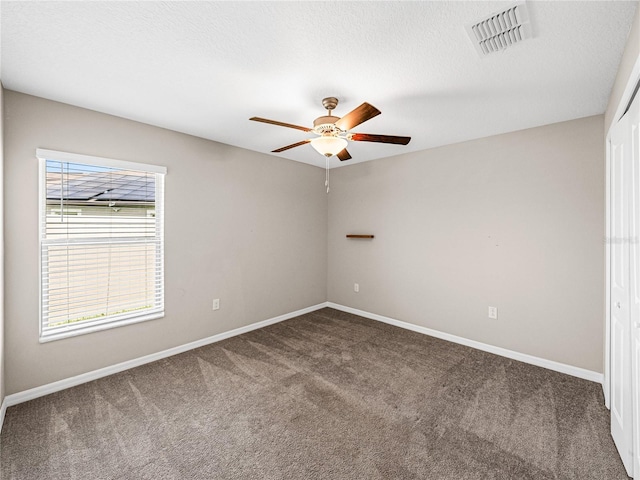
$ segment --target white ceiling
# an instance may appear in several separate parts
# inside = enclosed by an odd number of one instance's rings
[[[409,146],[352,142],[349,147],[353,163],[596,114],[604,112],[638,1],[528,1],[534,37],[499,54],[479,58],[463,27],[513,3],[509,2],[90,2],[0,2],[2,51],[0,77],[6,88],[75,105],[266,153],[310,136],[301,131],[248,121],[253,115],[311,127],[313,119],[325,113],[320,99],[334,95],[341,100],[334,114],[340,117],[366,100],[380,109],[383,114],[352,130],[358,132],[412,136]],[[307,144],[277,156],[324,167],[324,159]]]

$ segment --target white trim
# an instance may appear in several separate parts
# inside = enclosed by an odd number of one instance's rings
[[[610,329],[611,317],[610,319],[611,262],[610,258],[611,254],[610,240],[611,236],[610,214],[611,176],[611,160],[610,156],[611,142],[610,135],[605,140],[605,215],[605,334],[604,357],[604,373],[602,382],[605,407],[610,409],[610,384],[608,380],[610,377]]]
[[[569,375],[598,383],[602,383],[604,376],[600,373],[565,364],[506,349],[501,347],[494,346],[417,325],[376,314],[337,304],[331,302],[327,302],[327,306],[335,309],[392,325],[402,328],[463,345],[487,352]]]
[[[71,324],[71,328],[67,330],[57,330],[56,333],[46,334],[40,334],[39,343],[46,343],[72,337],[129,325],[157,319],[165,317],[164,308],[163,310],[143,315],[137,313],[133,316],[129,316],[120,320],[114,320],[113,317],[105,319],[95,323],[89,323],[89,325],[81,325],[79,326]]]
[[[5,396],[0,407],[0,433],[1,433],[4,421],[6,410],[8,406],[7,400]]]
[[[602,382],[606,408],[610,408],[610,330],[611,326],[610,309],[610,296],[611,282],[610,247],[609,243],[610,235],[610,191],[611,165],[610,161],[611,135],[611,130],[618,122],[622,116],[640,79],[640,57],[639,55],[629,76],[622,96],[618,104],[612,121],[607,130],[605,140],[606,167],[605,176],[606,181],[605,190],[605,229],[606,233],[605,242],[605,343],[604,347],[605,355],[605,362],[604,373]]]
[[[395,319],[330,302],[325,302],[316,305],[268,319],[186,344],[103,368],[6,396],[2,406],[2,416],[8,407],[53,393],[123,371],[197,348],[293,318],[327,307],[353,314],[459,344],[548,369],[598,383],[602,383],[603,375],[596,372],[490,345]]]
[[[39,334],[38,338],[42,339],[42,314],[45,306],[43,300],[43,272],[42,243],[45,220],[46,218],[46,160],[38,157],[39,174],[38,221],[39,246],[38,260],[39,306],[38,318],[39,330]]]
[[[67,162],[110,167],[128,170],[135,170],[163,174],[167,174],[167,168],[163,166],[154,165],[115,159],[72,153],[36,148],[36,157],[42,160],[54,160]]]
[[[44,385],[6,396],[5,401],[7,407],[12,406],[59,391],[123,371],[197,348],[277,323],[327,307],[326,302],[254,323],[179,346],[117,364]]]

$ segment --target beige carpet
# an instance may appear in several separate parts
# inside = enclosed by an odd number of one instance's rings
[[[0,440],[1,479],[457,479],[627,479],[609,433],[608,415],[599,385],[330,309],[323,310],[9,408]]]

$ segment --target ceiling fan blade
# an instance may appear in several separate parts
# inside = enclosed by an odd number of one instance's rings
[[[344,161],[348,160],[352,158],[346,148],[345,148],[337,154],[337,157],[341,160],[339,161]]]
[[[294,148],[308,143],[311,141],[308,139],[283,147],[272,151],[272,153],[279,153],[289,149]]]
[[[356,141],[360,141],[373,142],[406,145],[411,141],[411,137],[398,136],[384,135],[368,134],[362,133],[355,133],[350,136],[350,140]]]
[[[305,127],[287,123],[266,119],[258,117],[253,117],[248,120],[255,121],[280,126],[301,130],[306,132],[310,132],[312,130],[309,128]]]
[[[345,131],[350,130],[356,126],[382,113],[375,107],[366,102],[365,102],[338,120],[335,124],[336,126]]]

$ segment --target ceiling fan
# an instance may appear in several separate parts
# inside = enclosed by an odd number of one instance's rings
[[[279,153],[309,143],[317,151],[326,157],[336,156],[342,161],[348,160],[352,158],[346,148],[349,141],[360,141],[407,145],[412,137],[356,133],[350,133],[349,130],[378,115],[382,112],[370,104],[365,102],[343,117],[338,117],[331,115],[338,103],[338,99],[334,97],[327,97],[322,100],[323,107],[329,111],[327,115],[316,118],[313,123],[313,128],[305,127],[253,116],[250,120],[297,129],[307,132],[312,132],[319,136],[295,143],[273,150],[272,153]]]

